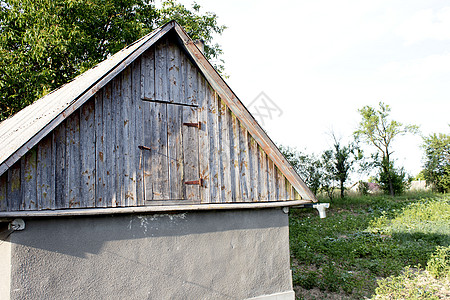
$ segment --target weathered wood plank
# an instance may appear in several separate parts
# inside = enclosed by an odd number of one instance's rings
[[[37,199],[36,192],[37,194],[36,162],[37,164],[36,146],[27,152],[21,159],[21,188],[22,194],[21,198],[20,210],[37,210],[38,206],[37,203]]]
[[[10,167],[8,171],[8,187],[7,191],[8,207],[8,211],[16,211],[20,210],[20,205],[22,200],[21,187],[21,162],[20,160]]]
[[[168,74],[167,51],[167,39],[163,37],[155,46],[155,96],[156,100],[171,101],[169,94]]]
[[[41,140],[37,148],[37,204],[39,210],[44,209],[56,209],[55,200],[55,162],[54,158],[53,151],[55,151],[53,141],[53,137],[54,136],[50,135]]]
[[[197,81],[197,92],[196,94],[198,98],[199,111],[198,112],[199,122],[201,122],[201,128],[199,131],[199,162],[200,176],[203,180],[203,185],[200,190],[201,203],[211,203],[211,185],[210,160],[210,142],[208,133],[211,125],[208,119],[208,101],[206,88],[204,79],[198,74],[197,75],[197,70],[192,69],[191,67],[190,71],[196,74],[190,74],[193,80],[196,79]]]
[[[96,139],[95,100],[94,97],[88,101],[80,108],[81,112],[80,119],[80,145],[81,167],[81,175],[80,198],[80,207],[95,207],[96,201],[95,191],[96,179],[96,152],[95,145]]]
[[[0,211],[5,212],[3,211],[7,211],[8,202],[7,201],[7,192],[8,176],[8,172],[3,173],[5,174],[0,175]]]
[[[261,198],[260,183],[259,177],[260,179],[259,170],[259,155],[258,146],[255,140],[254,140],[249,133],[248,137],[249,147],[248,145],[249,151],[249,163],[250,181],[251,201],[257,201]]]
[[[124,197],[122,200],[122,206],[136,206],[136,186],[135,177],[136,171],[134,167],[134,163],[135,141],[134,136],[135,120],[134,107],[132,107],[132,71],[131,67],[127,67],[123,72],[121,89],[122,93],[121,102],[122,100],[122,120],[121,124],[123,131],[123,138],[121,142],[123,146],[123,172],[122,170]]]
[[[273,161],[267,156],[266,155],[267,161],[268,181],[268,201],[275,201],[276,199],[276,189],[275,185],[276,179],[276,168],[274,165]]]
[[[152,133],[151,140],[151,156],[152,158],[150,171],[152,175],[152,182],[153,200],[165,200],[169,199],[169,178],[167,136],[167,104],[159,103],[150,103],[150,113]]]
[[[168,131],[169,177],[170,199],[186,199],[184,184],[185,178],[184,179],[183,147],[182,130],[183,107],[176,105],[167,105]],[[168,43],[167,55],[168,73],[168,82],[169,98],[171,102],[178,103],[183,103],[184,92],[180,88],[180,86],[182,79],[180,72],[180,66],[179,47],[172,43]]]
[[[116,167],[116,159],[115,155],[116,147],[116,135],[115,124],[116,114],[115,112],[116,108],[113,101],[113,82],[111,82],[103,88],[103,141],[105,144],[105,151],[104,155],[106,171],[106,176],[105,181],[106,181],[103,205],[107,207],[116,207],[116,181],[115,177]]]
[[[81,206],[81,186],[81,164],[80,141],[80,111],[76,111],[76,112],[69,116],[67,120],[66,135],[66,158],[68,198],[68,202],[65,203],[67,208],[77,208]]]
[[[112,86],[112,101],[114,113],[114,120],[113,124],[115,132],[115,139],[114,141],[115,145],[114,149],[115,163],[114,175],[115,181],[115,200],[112,204],[114,207],[119,206],[123,206],[124,198],[125,198],[124,183],[123,169],[124,163],[124,133],[123,129],[124,117],[125,112],[123,110],[122,105],[123,101],[122,92],[122,88],[123,72],[114,78]]]
[[[232,202],[234,201],[232,189],[231,170],[231,157],[229,124],[231,121],[227,112],[227,107],[216,94],[217,104],[217,114],[218,134],[217,138],[218,142],[219,173],[221,198],[222,202]]]
[[[185,70],[186,74],[185,76],[186,80],[185,87],[185,91],[186,103],[194,105],[198,105],[201,107],[205,107],[201,105],[205,103],[205,102],[200,103],[199,100],[200,90],[199,81],[199,77],[197,69],[193,65],[186,57],[185,60]],[[201,94],[202,96],[203,98],[203,94]]]
[[[154,200],[153,195],[153,180],[154,174],[152,173],[153,157],[153,150],[148,150],[140,149],[140,156],[142,159],[142,163],[141,167],[143,171],[143,177],[144,199],[145,201],[149,201]],[[153,118],[157,117],[150,115],[153,113],[152,108],[153,103],[147,102],[142,102],[143,116],[143,143],[138,146],[152,147],[153,126]]]
[[[180,75],[180,55],[178,46],[171,42],[167,44],[167,49],[168,79],[168,86],[169,96],[170,102],[179,103],[184,103],[183,94],[180,88],[181,86],[182,77]]]
[[[259,201],[267,201],[268,199],[268,184],[267,163],[267,156],[266,154],[261,147],[258,146],[258,152],[259,156],[258,159],[258,163],[259,171],[258,169],[259,179],[259,184],[260,188],[259,190],[260,192]]]
[[[132,139],[134,144],[129,146],[132,154],[131,160],[133,168],[132,176],[135,183],[135,198],[132,205],[138,206],[144,204],[143,177],[143,162],[142,151],[137,147],[144,144],[143,136],[144,132],[143,127],[143,103],[139,96],[141,93],[141,86],[139,80],[141,76],[141,64],[142,60],[140,58],[131,64],[132,71],[131,86],[132,90],[131,101],[131,110],[133,113],[131,120]]]
[[[155,100],[155,58],[154,47],[151,47],[142,55],[141,60],[142,68],[140,72],[141,83],[140,86],[140,92],[141,98],[143,98],[151,100]]]
[[[227,107],[226,111],[228,123],[229,138],[230,160],[230,169],[232,198],[233,202],[240,202],[242,201],[240,177],[239,160],[240,151],[239,130],[239,123],[234,115]]]
[[[185,199],[184,180],[185,182],[184,174],[183,151],[182,127],[183,107],[179,105],[169,104],[167,106],[167,121],[168,165],[169,187],[169,199],[174,200],[180,200]]]
[[[209,155],[210,181],[210,185],[211,203],[222,203],[222,196],[220,192],[221,188],[220,172],[219,167],[219,149],[218,138],[219,134],[218,129],[218,111],[217,96],[214,91],[210,88],[209,84],[202,78],[203,83],[201,87],[205,86],[208,104],[208,117],[208,121]]]
[[[187,58],[183,51],[177,46],[176,48],[178,53],[179,59],[179,76],[178,74],[179,82],[178,84],[179,88],[179,96],[181,100],[181,102],[187,104],[191,104],[188,99],[188,93],[187,89],[188,79],[188,74],[189,76],[187,69],[188,68],[187,63]]]
[[[201,129],[195,127],[183,126],[182,129],[183,158],[184,166],[184,180],[189,181],[200,180],[199,167],[199,132]],[[200,191],[201,187],[198,185],[184,185],[185,193],[185,199],[200,203]],[[183,107],[183,122],[190,123],[198,123],[197,109],[193,107]]]
[[[246,129],[240,125],[240,124],[236,117],[236,125],[239,132],[239,168],[240,176],[239,178],[241,195],[242,201],[251,201],[252,199],[251,167],[250,160],[250,143],[249,139],[250,137]]]
[[[276,166],[273,163],[274,169],[274,201],[279,201],[280,199],[279,182],[279,172]]]
[[[286,179],[279,169],[277,167],[277,200],[286,200],[286,190],[285,183]]]
[[[286,185],[285,183],[286,191],[286,196],[287,200],[293,200],[294,198],[292,187],[292,186],[288,179],[286,177]]]
[[[55,172],[55,207],[59,209],[61,208],[65,208],[68,197],[67,175],[66,160],[66,132],[67,120],[62,122],[59,126],[55,128],[53,136],[53,144],[55,145],[54,150],[52,154],[56,163]]]
[[[106,207],[107,205],[105,197],[107,193],[107,176],[106,172],[107,168],[106,163],[106,143],[105,141],[106,133],[103,129],[106,127],[107,117],[108,116],[104,115],[105,111],[103,103],[104,88],[96,93],[94,97],[95,101],[95,128],[96,136],[95,149],[96,157],[95,161],[96,165],[96,176],[95,193],[96,197],[95,204],[96,207]]]

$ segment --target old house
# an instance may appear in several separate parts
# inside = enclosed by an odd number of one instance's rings
[[[286,207],[316,202],[315,198],[266,134],[180,26],[174,22],[170,22],[54,91],[0,124],[0,299],[245,299],[257,297],[264,299],[294,299],[289,260],[288,218]]]

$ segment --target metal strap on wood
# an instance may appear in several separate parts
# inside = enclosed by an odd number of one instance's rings
[[[198,123],[183,123],[184,126],[191,127],[195,127],[201,129],[201,122],[196,122]]]

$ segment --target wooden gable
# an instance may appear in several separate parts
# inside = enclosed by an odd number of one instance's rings
[[[51,209],[109,207],[127,207],[176,204],[197,204],[286,201],[302,198],[286,177],[237,116],[212,86],[193,58],[186,50],[184,42],[175,31],[170,31],[145,51],[35,145],[0,177],[0,211],[46,210]]]

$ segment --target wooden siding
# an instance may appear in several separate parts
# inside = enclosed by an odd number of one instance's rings
[[[0,177],[0,211],[37,210],[100,207],[126,207],[180,203],[215,203],[299,200],[299,195],[266,154],[175,42],[169,37],[164,37],[106,85],[60,124]],[[200,123],[200,128],[184,125],[184,123]],[[186,184],[186,183],[202,179],[202,185]]]

